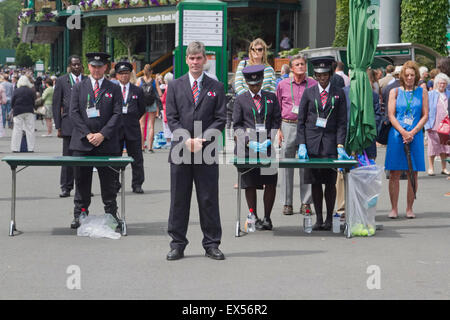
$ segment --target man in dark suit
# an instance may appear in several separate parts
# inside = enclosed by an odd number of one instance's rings
[[[184,257],[184,250],[188,243],[186,236],[188,225],[193,182],[195,185],[200,216],[200,222],[204,237],[202,243],[205,250],[205,256],[222,261],[225,257],[219,248],[222,233],[219,213],[218,184],[219,170],[216,158],[212,164],[205,159],[206,149],[210,149],[210,144],[217,146],[221,137],[220,132],[224,129],[226,121],[226,101],[223,84],[208,77],[202,70],[207,60],[203,43],[199,42],[192,42],[187,46],[186,61],[190,71],[183,76],[171,82],[167,90],[166,111],[169,128],[174,134],[169,158],[170,166],[171,192],[171,201],[168,225],[168,232],[172,239],[170,246],[171,249],[167,256],[167,260],[176,260]],[[214,139],[208,144],[205,139],[211,132],[216,133]],[[196,128],[201,124],[201,131]],[[185,139],[180,139],[183,134]],[[180,156],[184,159],[180,162]]]
[[[82,81],[85,77],[81,74],[82,70],[82,66],[80,57],[76,55],[69,56],[69,72],[56,80],[53,97],[53,115],[55,127],[57,130],[57,136],[63,139],[63,156],[71,156],[72,152],[69,148],[73,126],[69,116],[69,112],[72,89],[74,85]],[[60,182],[61,192],[60,197],[69,197],[74,185],[74,180],[73,167],[67,166],[61,166]]]
[[[119,87],[103,77],[108,63],[109,54],[100,52],[86,54],[90,76],[74,86],[71,98],[70,111],[70,118],[74,127],[69,148],[73,151],[73,156],[121,156],[121,149],[119,143],[118,129],[121,120],[122,106],[122,95]],[[91,199],[92,167],[74,167],[76,190],[74,201],[74,219],[70,227],[75,228],[79,227],[79,217],[84,208],[87,214]],[[101,194],[104,205],[105,213],[109,213],[117,219],[117,205],[116,201],[118,173],[109,167],[97,167],[100,180]]]
[[[381,111],[385,116],[385,120],[388,120],[388,108],[389,94],[391,90],[395,88],[400,87],[399,75],[402,67],[401,66],[397,66],[392,74],[395,78],[390,82],[388,83],[382,91],[382,102]]]
[[[313,158],[337,158],[345,160],[349,158],[344,149],[347,127],[347,111],[344,91],[330,83],[332,72],[331,65],[332,57],[320,57],[309,59],[314,66],[315,75],[319,83],[312,87],[306,89],[302,97],[299,109],[297,131],[297,141],[299,145],[298,155],[300,159],[309,159],[308,154]],[[305,184],[312,184],[312,197],[317,218],[312,230],[331,230],[332,224],[332,218],[336,196],[336,172],[331,169],[307,169],[305,171]],[[323,225],[322,206],[324,195],[327,209],[326,222]],[[325,193],[321,185],[325,183]]]
[[[133,69],[132,64],[126,61],[120,61],[115,66],[115,72],[118,79],[122,95],[122,122],[119,136],[120,138],[120,146],[126,146],[127,154],[133,158],[134,162],[131,163],[132,171],[132,192],[141,194],[144,193],[142,186],[144,179],[144,173],[143,158],[141,144],[141,133],[139,120],[145,112],[145,103],[142,89],[130,83],[130,76]]]

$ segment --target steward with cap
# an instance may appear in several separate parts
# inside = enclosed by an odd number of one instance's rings
[[[235,153],[240,158],[241,151],[245,149],[245,158],[251,158],[271,156],[271,145],[281,124],[281,112],[276,95],[270,92],[261,89],[264,78],[264,65],[253,65],[244,68],[242,71],[249,90],[236,97],[233,113],[233,121],[234,125],[236,146],[235,147]],[[253,212],[257,218],[256,227],[259,230],[272,230],[272,222],[270,217],[276,195],[277,175],[276,168],[274,173],[262,172],[260,168],[256,168],[250,171],[246,169],[241,171],[248,171],[242,175],[241,187],[246,190],[245,193],[248,206]],[[264,220],[259,219],[257,213],[257,207],[256,190],[264,188]]]
[[[337,87],[329,82],[332,75],[331,63],[335,60],[331,57],[320,57],[309,59],[314,67],[315,77],[319,83],[305,90],[300,103],[297,128],[297,141],[299,145],[298,154],[299,159],[320,158],[338,158],[344,160],[349,158],[344,149],[347,126],[347,118],[346,99],[343,89]],[[336,183],[337,173],[332,169],[315,169],[305,168],[305,184],[312,184],[312,196],[317,219],[312,230],[331,230],[332,224],[332,217],[336,196]],[[327,208],[326,220],[323,224],[322,210],[323,198],[324,196]],[[322,184],[325,184],[325,193],[322,188]]]
[[[121,155],[121,149],[119,143],[119,133],[117,129],[121,122],[122,104],[122,98],[120,87],[107,80],[104,75],[107,68],[109,55],[101,52],[86,53],[90,75],[78,84],[73,85],[70,108],[70,118],[74,126],[70,146],[74,156],[116,156]],[[70,226],[76,229],[79,225],[79,216],[83,208],[87,213],[91,201],[92,167],[75,167],[75,179],[76,191],[74,201],[74,220]],[[118,181],[118,173],[110,168],[106,167],[97,167],[100,182],[101,192],[105,213],[109,213],[117,218],[117,207],[116,198],[117,192],[116,181]]]
[[[120,146],[126,146],[127,154],[133,158],[134,162],[131,163],[132,171],[132,191],[135,193],[144,193],[142,185],[144,181],[144,173],[143,158],[141,146],[141,133],[139,119],[145,114],[145,102],[142,88],[136,86],[129,82],[131,73],[133,69],[132,64],[126,61],[121,61],[116,64],[114,68],[118,79],[122,95],[122,119],[119,136],[120,140]]]

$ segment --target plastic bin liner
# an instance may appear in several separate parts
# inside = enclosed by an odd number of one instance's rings
[[[84,217],[80,217],[80,225],[77,230],[77,236],[88,236],[92,238],[103,238],[118,239],[121,237],[120,233],[114,232],[118,224],[115,218],[110,214],[105,214],[100,216],[91,215]]]
[[[379,195],[381,191],[382,181],[383,167],[375,165],[370,165],[368,166],[362,166],[351,170],[348,176],[348,189],[349,193],[348,202],[349,202],[346,206],[346,214],[348,214],[348,226],[350,229],[352,236],[374,236],[376,228],[375,224],[376,206]]]

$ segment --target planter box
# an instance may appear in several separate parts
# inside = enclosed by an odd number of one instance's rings
[[[274,61],[274,69],[276,72],[280,72],[281,70],[282,65],[286,64],[290,65],[289,64],[290,59],[288,58],[275,58]]]

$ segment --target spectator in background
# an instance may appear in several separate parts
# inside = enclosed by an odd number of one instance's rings
[[[45,115],[43,116],[46,122],[47,130],[47,134],[41,135],[44,137],[48,137],[52,136],[52,128],[53,124],[52,122],[53,116],[52,107],[53,95],[54,91],[53,82],[50,78],[46,78],[45,83],[46,88],[44,91],[42,95],[42,99],[43,105],[45,108]]]
[[[6,104],[7,98],[6,99],[5,89],[0,84],[0,105],[2,106]],[[2,126],[0,126],[0,136],[1,138],[4,134],[4,127]],[[0,121],[1,121],[3,117],[1,112],[0,114]],[[0,77],[2,77],[1,75]]]
[[[284,79],[289,77],[290,72],[290,68],[288,64],[283,64],[281,68],[281,73],[280,77],[276,80],[276,88],[278,88],[278,84]]]
[[[22,137],[22,131],[25,131],[27,144],[29,152],[33,152],[35,143],[35,117],[34,113],[35,99],[35,93],[33,89],[33,85],[27,76],[21,76],[17,84],[17,88],[14,92],[12,99],[13,121],[14,125],[11,140],[11,150],[14,152],[20,152],[20,148]]]
[[[287,34],[285,32],[283,35],[283,38],[280,43],[280,48],[283,50],[287,50],[291,49],[290,39],[289,38]]]
[[[236,95],[239,95],[249,90],[246,83],[242,72],[243,68],[249,65],[265,65],[264,73],[264,77],[262,89],[263,90],[275,93],[275,72],[273,68],[269,65],[267,58],[267,46],[263,39],[257,38],[249,44],[249,50],[248,52],[249,60],[244,60],[240,61],[236,71],[235,78],[235,87]]]
[[[381,95],[381,92],[379,84],[377,78],[376,70],[369,68],[367,70],[367,74],[373,91],[377,93],[379,95]]]
[[[161,100],[163,108],[163,115],[162,120],[164,137],[166,140],[166,148],[170,148],[171,146],[171,140],[173,136],[173,135],[168,125],[167,117],[166,112],[166,100],[168,87],[169,83],[173,80],[173,74],[169,72],[164,76],[164,88],[165,86],[164,92],[161,98]]]
[[[450,173],[446,168],[446,160],[447,156],[450,156],[450,145],[442,145],[437,131],[441,122],[447,115],[448,101],[450,97],[450,90],[446,89],[447,86],[450,82],[449,78],[445,73],[440,73],[435,77],[436,89],[429,92],[429,115],[428,120],[424,127],[428,135],[428,146],[427,150],[429,162],[428,176],[434,176],[434,160],[436,156],[440,156],[442,169],[441,174],[450,175]]]
[[[426,79],[428,78],[428,71],[429,71],[427,67],[425,66],[421,66],[420,68],[419,66],[420,79],[418,85],[422,87],[423,89],[427,90],[427,83]]]
[[[445,73],[449,78],[450,76],[450,57],[445,57],[447,58],[442,58],[438,61],[437,68],[441,71],[439,72]],[[450,83],[447,87],[447,89],[450,89]]]
[[[0,85],[4,90],[6,97],[6,98],[5,102],[1,104],[2,126],[4,128],[6,128],[6,123],[8,123],[8,126],[11,130],[12,126],[12,120],[7,120],[9,114],[11,110],[11,102],[14,89],[14,85],[7,80],[7,75],[3,76],[0,75]]]
[[[345,83],[343,77],[339,76],[341,75],[336,74],[337,66],[337,62],[335,61],[333,61],[331,67],[332,65],[332,74],[330,82],[331,84],[332,85],[339,88],[343,88],[345,87]]]
[[[423,88],[418,86],[420,76],[417,63],[408,60],[403,66],[400,75],[400,87],[390,91],[389,96],[388,109],[389,119],[392,125],[389,134],[385,162],[385,169],[390,170],[389,187],[389,192],[392,208],[388,218],[396,219],[398,216],[399,182],[401,172],[409,169],[407,159],[403,144],[408,143],[410,147],[415,183],[417,192],[418,184],[417,177],[418,171],[425,171],[423,128],[428,119],[428,93]],[[415,195],[410,181],[407,188],[407,196],[406,217],[410,219],[416,218],[413,212],[413,206]]]
[[[394,76],[392,74],[395,69],[396,68],[392,65],[388,65],[386,68],[386,73],[385,77],[381,78],[378,82],[380,86],[381,91],[382,90],[393,80],[394,80]]]
[[[335,71],[335,73],[343,78],[345,86],[349,86],[350,84],[350,79],[344,72],[344,67],[345,67],[343,62],[339,61],[338,60],[337,65]]]
[[[434,86],[434,80],[436,76],[436,75],[440,73],[440,70],[436,68],[434,69],[432,69],[430,73],[430,79],[428,81],[426,86],[428,91],[431,91],[435,89]]]
[[[109,73],[109,80],[113,83],[119,85],[119,81],[117,80],[116,73],[115,69],[111,69]]]
[[[399,76],[402,69],[402,66],[396,66],[392,74],[394,78],[388,84],[384,89],[382,92],[382,104],[381,108],[383,113],[387,115],[388,110],[388,106],[389,94],[391,90],[391,89],[396,88],[400,86]]]

